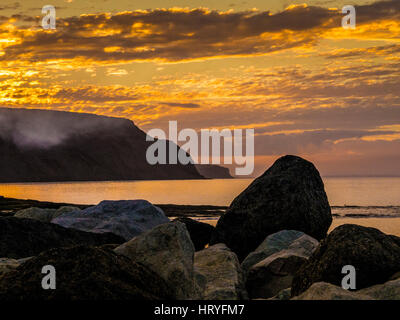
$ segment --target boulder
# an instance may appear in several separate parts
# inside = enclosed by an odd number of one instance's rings
[[[98,234],[85,232],[77,230],[64,228],[55,224],[42,222],[35,220],[22,218],[8,217],[2,217],[0,220],[0,257],[14,258],[15,259],[36,256],[41,252],[56,247],[73,246],[83,244],[96,246],[106,244],[120,244],[124,242],[124,239],[116,235],[110,233]]]
[[[290,250],[283,250],[272,255],[253,266],[249,270],[246,282],[246,287],[251,299],[262,298],[270,298],[278,294],[281,290],[286,289],[291,287],[292,282],[294,275],[303,264],[307,261],[307,257]]]
[[[308,257],[310,257],[319,245],[318,241],[302,232],[293,230],[283,230],[268,236],[257,248],[254,252],[250,253],[242,263],[242,269],[246,272],[254,265],[263,260],[271,255],[280,251],[288,249],[301,255]]]
[[[368,296],[376,300],[400,300],[400,279],[395,280],[389,281],[383,284],[377,285],[367,288],[360,290],[358,293]]]
[[[140,235],[116,248],[114,251],[118,253],[126,256],[142,264],[154,272],[160,275],[174,290],[174,298],[178,300],[199,298],[199,291],[196,283],[193,264],[195,251],[188,232],[184,224],[179,222],[173,222],[160,225],[147,232]]]
[[[202,250],[210,242],[211,236],[215,229],[214,227],[209,224],[200,222],[193,219],[182,217],[184,218],[178,218],[173,221],[178,221],[185,224],[195,248],[196,251]]]
[[[359,290],[377,284],[381,284],[389,280],[391,276],[400,270],[400,245],[399,238],[392,236],[388,236],[376,229],[356,225],[348,224],[335,228],[321,244],[306,264],[304,264],[296,274],[292,284],[292,294],[299,295],[310,287],[314,282],[327,282],[335,285],[340,286],[343,278],[342,269],[345,265],[351,265],[355,267],[356,271],[356,289]]]
[[[22,264],[17,270],[9,272],[0,278],[0,300],[134,300],[171,299],[172,295],[171,290],[162,278],[144,266],[123,256],[119,256],[112,251],[91,247],[77,246],[68,248],[57,248],[46,251]],[[44,265],[53,265],[56,271],[56,290],[43,290],[41,284],[44,276],[41,271]]]
[[[217,244],[195,253],[195,271],[204,276],[206,280],[203,296],[205,300],[240,300],[248,298],[244,284],[244,277],[238,260],[235,254],[224,244]]]
[[[44,222],[50,222],[55,218],[63,214],[71,212],[80,211],[80,209],[76,207],[70,206],[64,206],[57,209],[45,208],[41,208],[33,207],[21,210],[17,212],[14,216],[18,218],[25,218],[37,220]]]
[[[169,222],[169,220],[165,215],[161,209],[144,200],[123,200],[119,201],[102,201],[96,206],[87,208],[78,212],[74,211],[73,212],[65,213],[51,221],[54,223],[69,228],[80,229],[78,230],[100,233],[111,232],[120,236],[127,240],[129,240],[138,235],[160,224]]]
[[[321,282],[317,282],[312,285],[309,289],[300,295],[293,298],[290,300],[372,300],[371,297],[354,292],[346,290],[340,287],[333,285],[329,283]]]
[[[319,173],[312,163],[296,156],[284,156],[276,161],[263,175],[253,181],[248,188],[237,197],[219,220],[212,238],[211,244],[220,242],[225,243],[236,253],[241,261],[251,252],[255,250],[267,236],[282,230],[296,230],[301,231],[319,240],[325,237],[332,221],[331,209],[324,189],[324,185]]]
[[[53,219],[53,215],[55,214],[57,210],[55,209],[49,209],[32,207],[30,208],[24,209],[17,212],[13,217],[22,218],[34,219],[43,222],[49,222]]]

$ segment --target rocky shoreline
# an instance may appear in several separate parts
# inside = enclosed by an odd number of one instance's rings
[[[19,211],[25,209],[33,207],[45,209],[57,209],[65,206],[68,207],[76,207],[82,209],[84,209],[95,205],[74,204],[49,202],[26,199],[20,199],[8,198],[0,195],[0,217],[13,216]],[[187,205],[165,204],[155,204],[155,206],[161,208],[167,217],[213,217],[218,218],[225,212],[228,207],[226,206],[202,205]]]
[[[154,205],[144,200],[103,201],[96,206],[59,204],[27,200],[19,200],[0,197],[0,300],[248,300],[396,300],[400,299],[400,237],[387,235],[376,229],[350,224],[339,226],[328,234],[332,221],[332,213],[319,172],[312,163],[295,156],[286,156],[279,159],[236,198],[229,207]],[[56,289],[44,290],[42,268],[51,265],[56,271]],[[188,218],[194,216],[221,216],[216,227]],[[353,267],[354,274],[343,273],[344,267]],[[344,288],[350,280],[350,288]]]

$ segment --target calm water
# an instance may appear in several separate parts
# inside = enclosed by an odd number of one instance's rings
[[[198,205],[202,204],[219,205],[229,205],[234,198],[251,183],[252,179],[237,179],[235,180],[201,180],[179,181],[145,181],[57,183],[11,184],[0,184],[0,195],[23,199],[32,199],[44,201],[73,203],[80,204],[96,204],[102,200],[145,199],[156,204],[187,204]],[[386,233],[400,236],[400,178],[324,178],[325,186],[335,219],[334,218],[330,231],[341,224],[350,223],[377,228]],[[214,217],[193,218],[198,219],[203,219],[208,223],[215,225],[218,220]]]
[[[146,199],[153,203],[164,204],[170,203],[175,204],[190,204],[229,205],[234,198],[251,183],[252,179],[241,179],[223,180],[218,179],[214,180],[140,181],[114,182],[88,182],[66,183],[35,183],[13,184],[0,184],[0,195],[23,199],[32,199],[44,201],[84,204],[96,204],[103,200],[138,199]],[[400,206],[400,178],[324,178],[325,186],[331,206],[358,206],[366,208],[371,207],[378,211],[382,209],[381,207]],[[352,212],[361,208],[346,208]]]

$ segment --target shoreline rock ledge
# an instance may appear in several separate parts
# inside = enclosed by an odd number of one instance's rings
[[[323,182],[318,171],[312,163],[297,156],[288,155],[278,159],[265,173],[253,181],[240,195],[235,198],[226,212],[219,220],[211,240],[211,244],[224,243],[236,254],[241,262],[250,252],[255,250],[268,235],[284,230],[298,230],[318,240],[324,239],[332,222],[331,209],[324,188]]]

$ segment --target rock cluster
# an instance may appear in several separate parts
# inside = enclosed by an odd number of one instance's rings
[[[400,300],[400,238],[384,234],[376,229],[352,225],[341,225],[326,236],[332,220],[330,209],[319,173],[310,162],[295,156],[286,156],[281,158],[234,200],[215,228],[191,219],[176,219],[171,223],[162,210],[143,200],[123,201],[103,201],[99,205],[82,210],[67,208],[51,211],[33,208],[19,212],[15,217],[0,217],[0,300],[123,300],[170,299],[239,300],[250,299],[287,300]],[[44,265],[53,265],[57,271],[57,290],[42,290],[41,285],[42,275],[40,271]],[[346,265],[354,266],[356,273],[356,291],[341,288],[342,268]]]

